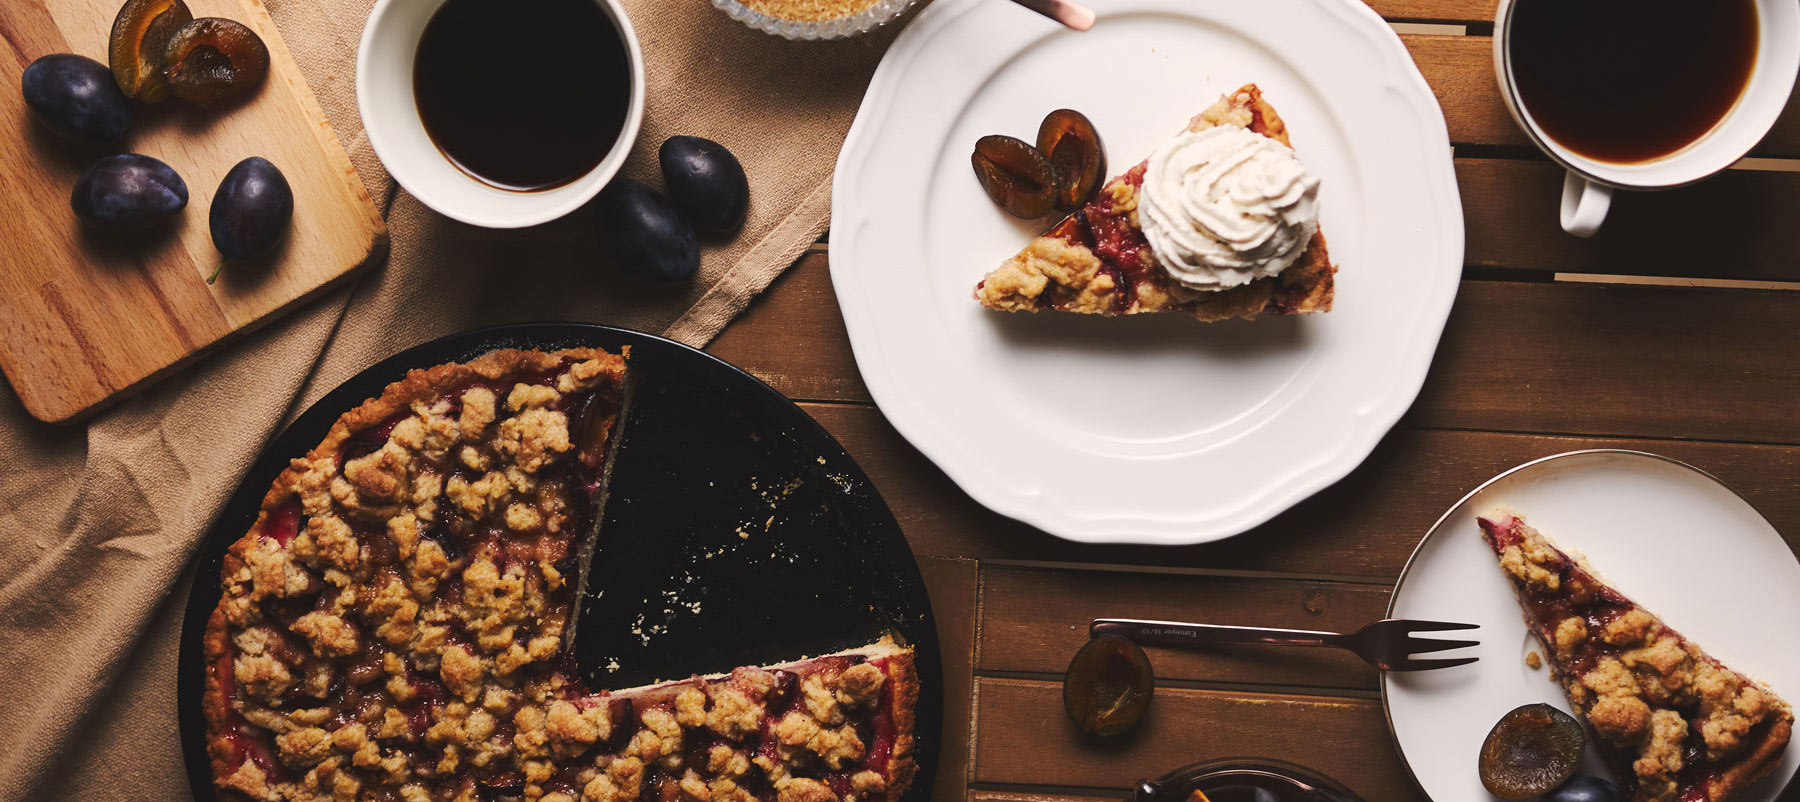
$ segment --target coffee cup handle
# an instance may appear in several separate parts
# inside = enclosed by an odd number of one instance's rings
[[[1611,187],[1584,178],[1571,171],[1566,174],[1561,198],[1560,216],[1562,228],[1571,235],[1584,238],[1591,237],[1598,231],[1610,207],[1612,196]]]

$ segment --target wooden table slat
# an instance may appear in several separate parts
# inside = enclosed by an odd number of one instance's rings
[[[1400,21],[1460,22],[1467,23],[1491,23],[1495,15],[1497,0],[1364,0],[1385,19]]]
[[[976,650],[978,565],[974,560],[924,556],[917,561],[931,599],[942,659],[943,683],[943,724],[931,799],[935,802],[963,802],[968,778],[970,746],[972,737],[973,657]]]
[[[1800,444],[1800,415],[1794,415],[1800,387],[1800,308],[1791,292],[1699,288],[1465,281],[1413,419],[1436,427],[1614,436],[1650,436]],[[712,344],[710,352],[745,368],[789,396],[809,400],[868,402],[832,297],[824,255],[803,258],[780,282],[780,290],[762,299]]]
[[[1590,240],[1573,237],[1561,231],[1557,214],[1564,172],[1545,161],[1498,159],[1456,159],[1456,167],[1465,221],[1465,264],[1601,274],[1785,281],[1800,281],[1800,225],[1794,225],[1794,210],[1800,207],[1800,172],[1733,170],[1698,184],[1664,192],[1622,192],[1615,195],[1612,208],[1600,232]]]
[[[1793,545],[1800,549],[1800,461],[1800,448],[1699,442],[1582,438],[1400,428],[1388,436],[1364,464],[1345,479],[1253,531],[1219,543],[1188,547],[1108,547],[1062,541],[985,509],[962,492],[895,432],[880,414],[870,407],[808,404],[803,406],[854,454],[897,517],[919,555],[954,555],[974,559],[1152,566],[1213,571],[1253,571],[1391,581],[1397,577],[1420,537],[1453,503],[1493,475],[1528,460],[1564,451],[1608,447],[1651,451],[1688,462],[1719,477],[1756,506]]]
[[[1087,642],[1087,624],[1095,617],[1121,617],[1337,631],[1350,631],[1383,617],[1391,590],[1380,586],[1261,579],[1206,577],[986,566],[981,570],[981,635],[976,666],[980,671],[1062,673],[1077,650]],[[1373,691],[1377,686],[1378,673],[1353,654],[1341,650],[1269,647],[1196,648],[1148,646],[1158,680],[1178,679],[1233,684],[1278,684]]]
[[[1464,282],[1425,386],[1410,416],[1416,422],[1444,427],[1800,444],[1800,369],[1800,297],[1790,292],[1657,287]]]
[[[1423,800],[1392,746],[1380,703],[1372,700],[1250,694],[1158,687],[1150,710],[1134,731],[1104,744],[1083,738],[1066,718],[1061,700],[1060,683],[1009,679],[976,678],[978,730],[972,781],[979,784],[1028,784],[1090,788],[1127,788],[1131,783],[1198,760],[1245,755],[1282,759],[1308,766],[1338,780],[1366,799],[1388,802]]]

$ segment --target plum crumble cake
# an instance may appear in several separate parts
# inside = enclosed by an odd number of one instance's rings
[[[1329,312],[1334,297],[1334,270],[1316,217],[1316,182],[1293,155],[1285,123],[1253,83],[1232,92],[1194,118],[1187,128],[1145,160],[1106,183],[1088,204],[1062,220],[984,278],[975,289],[975,298],[987,308],[1003,311],[1060,311],[1110,316],[1162,312],[1186,313],[1204,321]]]
[[[273,802],[493,802],[895,802],[911,782],[914,708],[918,691],[912,651],[888,640],[831,655],[636,688],[588,691],[568,650],[569,624],[589,556],[628,394],[627,355],[578,347],[557,352],[497,350],[470,361],[416,371],[337,420],[319,446],[293,462],[268,491],[255,524],[225,555],[219,602],[207,624],[204,710],[212,769],[222,799]]]
[[[1516,592],[1529,630],[1543,643],[1543,660],[1587,724],[1617,781],[1638,802],[1724,802],[1777,765],[1791,736],[1794,717],[1787,703],[1765,686],[1729,668],[1573,560],[1515,514],[1499,510],[1478,522]]]

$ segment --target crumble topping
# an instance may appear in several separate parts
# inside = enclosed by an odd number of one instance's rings
[[[1065,307],[1070,311],[1104,313],[1112,309],[1112,296],[1116,288],[1114,277],[1101,271],[1101,260],[1089,248],[1050,237],[1038,237],[986,278],[977,291],[978,299],[989,307],[1011,311],[1027,311],[1036,309],[1038,299],[1054,284],[1066,288],[1077,288]]]
[[[1564,619],[1557,625],[1554,636],[1555,653],[1560,658],[1565,660],[1571,658],[1576,650],[1586,642],[1588,635],[1586,623],[1582,618],[1571,616]]]
[[[624,363],[616,357],[566,361],[554,371],[454,388],[435,399],[411,403],[295,463],[251,533],[234,546],[222,579],[218,614],[209,630],[209,720],[216,781],[235,795],[266,802],[380,801],[473,802],[498,797],[536,802],[876,802],[910,776],[895,765],[905,749],[877,727],[892,665],[910,672],[910,658],[830,655],[775,670],[743,667],[726,676],[593,696],[564,673],[562,637],[573,600],[574,534],[593,517],[586,494],[596,460],[583,458],[573,433],[609,432],[618,412],[580,394],[619,389]]]

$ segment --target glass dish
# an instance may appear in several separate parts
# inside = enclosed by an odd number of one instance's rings
[[[894,19],[917,1],[915,0],[878,0],[863,10],[851,15],[825,20],[803,21],[772,16],[753,9],[738,0],[712,0],[713,5],[734,19],[750,27],[791,40],[816,40],[845,38],[872,30]]]
[[[1191,764],[1172,771],[1154,780],[1140,780],[1127,802],[1186,802],[1194,790],[1201,790],[1212,802],[1364,802],[1359,797],[1338,783],[1297,765],[1276,760],[1245,758],[1227,758]]]

